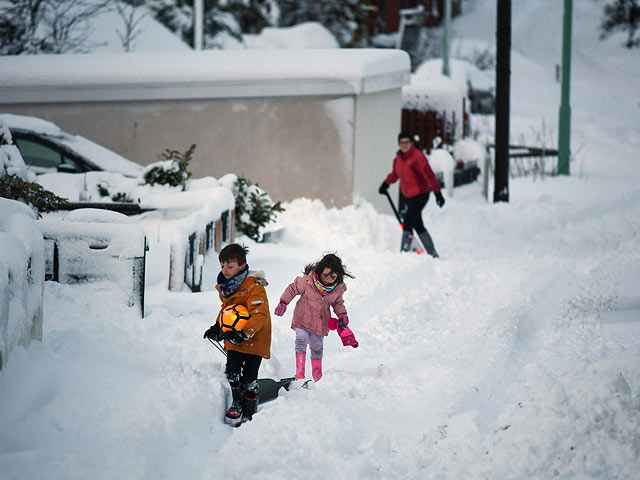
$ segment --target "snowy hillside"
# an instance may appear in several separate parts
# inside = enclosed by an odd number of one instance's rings
[[[356,278],[348,281],[345,302],[360,348],[344,348],[333,331],[325,341],[324,376],[311,391],[292,391],[263,406],[252,422],[234,430],[223,424],[224,358],[201,336],[214,319],[220,304],[216,291],[167,293],[166,278],[147,286],[146,318],[140,319],[122,303],[122,292],[105,290],[99,285],[71,286],[45,283],[44,341],[15,351],[0,375],[0,470],[2,479],[47,478],[90,479],[284,479],[477,479],[559,478],[632,479],[640,469],[640,161],[640,50],[623,49],[619,37],[598,41],[599,1],[574,2],[572,176],[510,179],[510,204],[494,204],[484,201],[479,183],[460,187],[441,210],[430,201],[423,216],[442,258],[399,253],[400,230],[392,214],[380,214],[364,201],[340,210],[326,208],[317,200],[301,199],[288,203],[273,229],[285,229],[277,243],[256,244],[241,237],[250,248],[249,265],[266,273],[272,312],[284,287],[326,251],[337,251]],[[560,56],[562,20],[557,1],[513,2],[512,137],[534,141],[543,132],[555,138],[560,88],[553,75]],[[283,318],[273,316],[272,358],[261,365],[260,377],[282,378],[295,372],[291,308]],[[474,42],[494,42],[495,0],[476,0],[453,25],[454,34]],[[389,166],[395,146],[389,145]]]

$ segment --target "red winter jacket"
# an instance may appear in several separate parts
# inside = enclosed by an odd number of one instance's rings
[[[405,154],[398,152],[393,162],[393,170],[386,178],[385,182],[389,185],[395,183],[399,178],[402,194],[408,198],[421,194],[427,193],[432,190],[438,194],[441,190],[440,185],[424,154],[413,145],[410,150]]]

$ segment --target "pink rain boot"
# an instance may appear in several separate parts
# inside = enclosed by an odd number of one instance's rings
[[[304,353],[296,352],[296,371],[295,378],[302,379],[306,378],[305,377],[305,369],[306,357],[306,353]]]
[[[315,382],[319,381],[322,377],[322,359],[313,359],[312,357],[311,361],[312,369],[312,375]]]

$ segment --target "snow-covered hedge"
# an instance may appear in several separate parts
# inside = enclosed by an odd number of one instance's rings
[[[42,340],[44,271],[44,247],[43,238],[36,224],[36,215],[29,207],[19,202],[0,197],[0,368],[15,346],[28,344],[32,339]]]
[[[222,187],[213,191],[213,197],[200,209],[192,214],[173,229],[170,241],[170,267],[169,290],[181,290],[185,282],[193,291],[199,291],[202,283],[202,266],[222,245],[220,244],[231,242],[233,238],[233,212],[235,201],[230,190]],[[225,216],[226,222],[222,221]]]

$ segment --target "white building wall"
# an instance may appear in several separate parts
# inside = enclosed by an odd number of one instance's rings
[[[397,136],[401,127],[401,110],[402,106],[401,89],[397,88],[374,93],[357,97],[355,116],[354,167],[354,175],[353,192],[369,201],[380,211],[389,212],[388,200],[378,193],[378,188],[386,176],[391,170],[393,159],[397,150]],[[397,184],[390,189],[393,199],[397,198]]]

